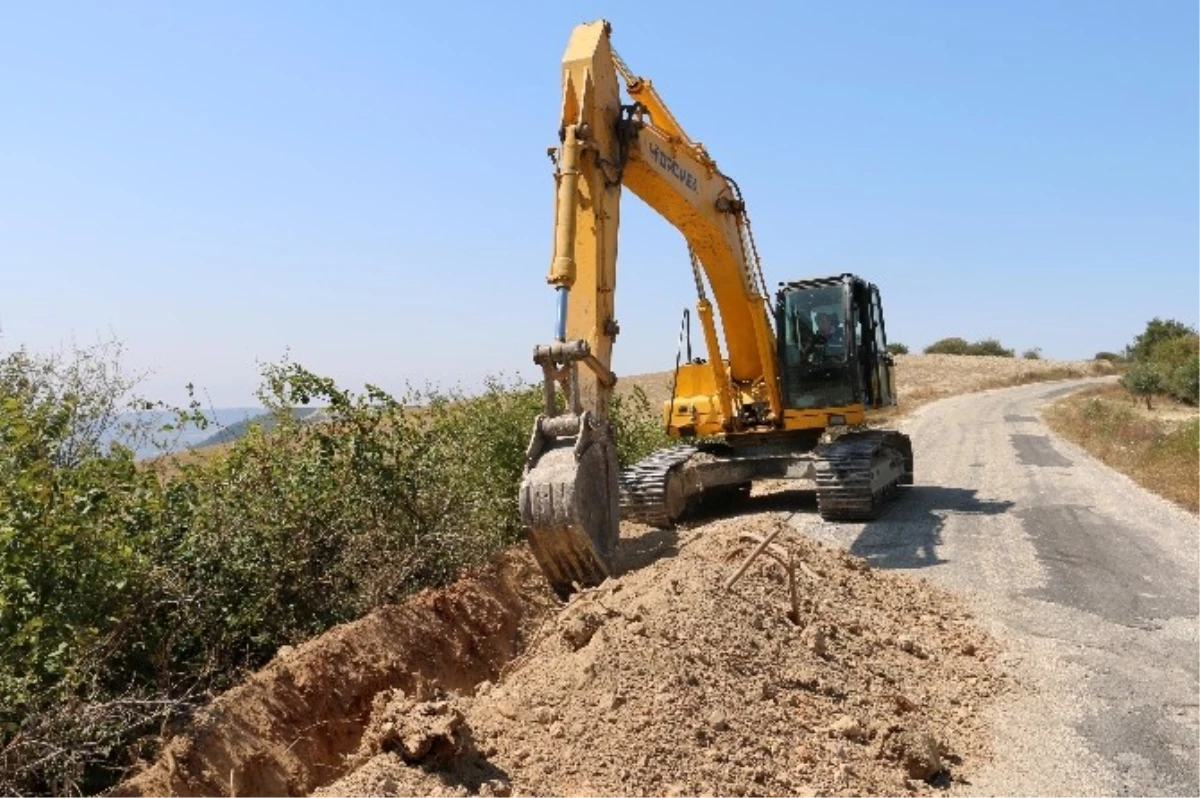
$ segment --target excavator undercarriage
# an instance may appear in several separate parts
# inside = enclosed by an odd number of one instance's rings
[[[733,446],[726,443],[676,446],[660,450],[620,473],[620,518],[666,529],[687,516],[710,495],[746,493],[752,482],[765,479],[806,480],[815,483],[818,511],[825,521],[864,521],[876,518],[899,486],[913,483],[911,441],[899,432],[869,430],[847,433],[806,451],[795,451],[791,446],[776,444],[752,444]]]

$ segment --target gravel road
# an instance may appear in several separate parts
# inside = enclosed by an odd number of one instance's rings
[[[792,521],[812,538],[841,546],[883,568],[907,570],[965,594],[982,624],[1008,647],[1007,657],[1023,688],[996,710],[997,759],[961,793],[1029,795],[1198,795],[1198,695],[1200,688],[1198,621],[1198,522],[1195,516],[1151,494],[1052,433],[1043,425],[1038,409],[1050,399],[1097,381],[1081,381],[1046,383],[949,398],[922,408],[899,424],[914,440],[916,483],[880,521],[867,524],[825,524],[811,514],[800,514]]]

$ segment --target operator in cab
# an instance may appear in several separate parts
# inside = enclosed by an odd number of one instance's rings
[[[816,332],[819,342],[832,346],[839,347],[845,345],[845,338],[844,327],[834,313],[825,312],[817,315],[818,328]]]

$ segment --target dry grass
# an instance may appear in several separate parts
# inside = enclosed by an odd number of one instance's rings
[[[1102,386],[1077,393],[1058,401],[1045,411],[1044,417],[1054,431],[1075,442],[1106,464],[1130,477],[1142,486],[1194,512],[1200,509],[1200,424],[1194,408],[1184,411],[1166,401],[1159,401],[1159,412],[1150,412],[1130,401],[1128,393],[1118,386]]]
[[[896,355],[896,384],[899,406],[870,412],[868,418],[872,424],[888,423],[911,412],[918,407],[943,398],[968,393],[1029,383],[1116,374],[1113,364],[1102,361],[1053,361],[984,356],[932,355]],[[635,386],[643,389],[655,409],[670,397],[671,372],[654,373],[619,377],[617,391],[632,391]]]
[[[886,420],[904,415],[923,405],[952,396],[1031,383],[1110,375],[1116,373],[1115,367],[1106,361],[1069,361],[1033,360],[987,356],[937,355],[896,356],[896,378],[899,407],[873,412],[871,420]]]

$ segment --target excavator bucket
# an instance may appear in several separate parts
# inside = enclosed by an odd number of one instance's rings
[[[522,523],[531,549],[544,574],[558,595],[565,598],[580,588],[598,585],[610,574],[619,532],[619,475],[615,448],[607,425],[585,412],[580,415],[538,417],[519,494]]]

